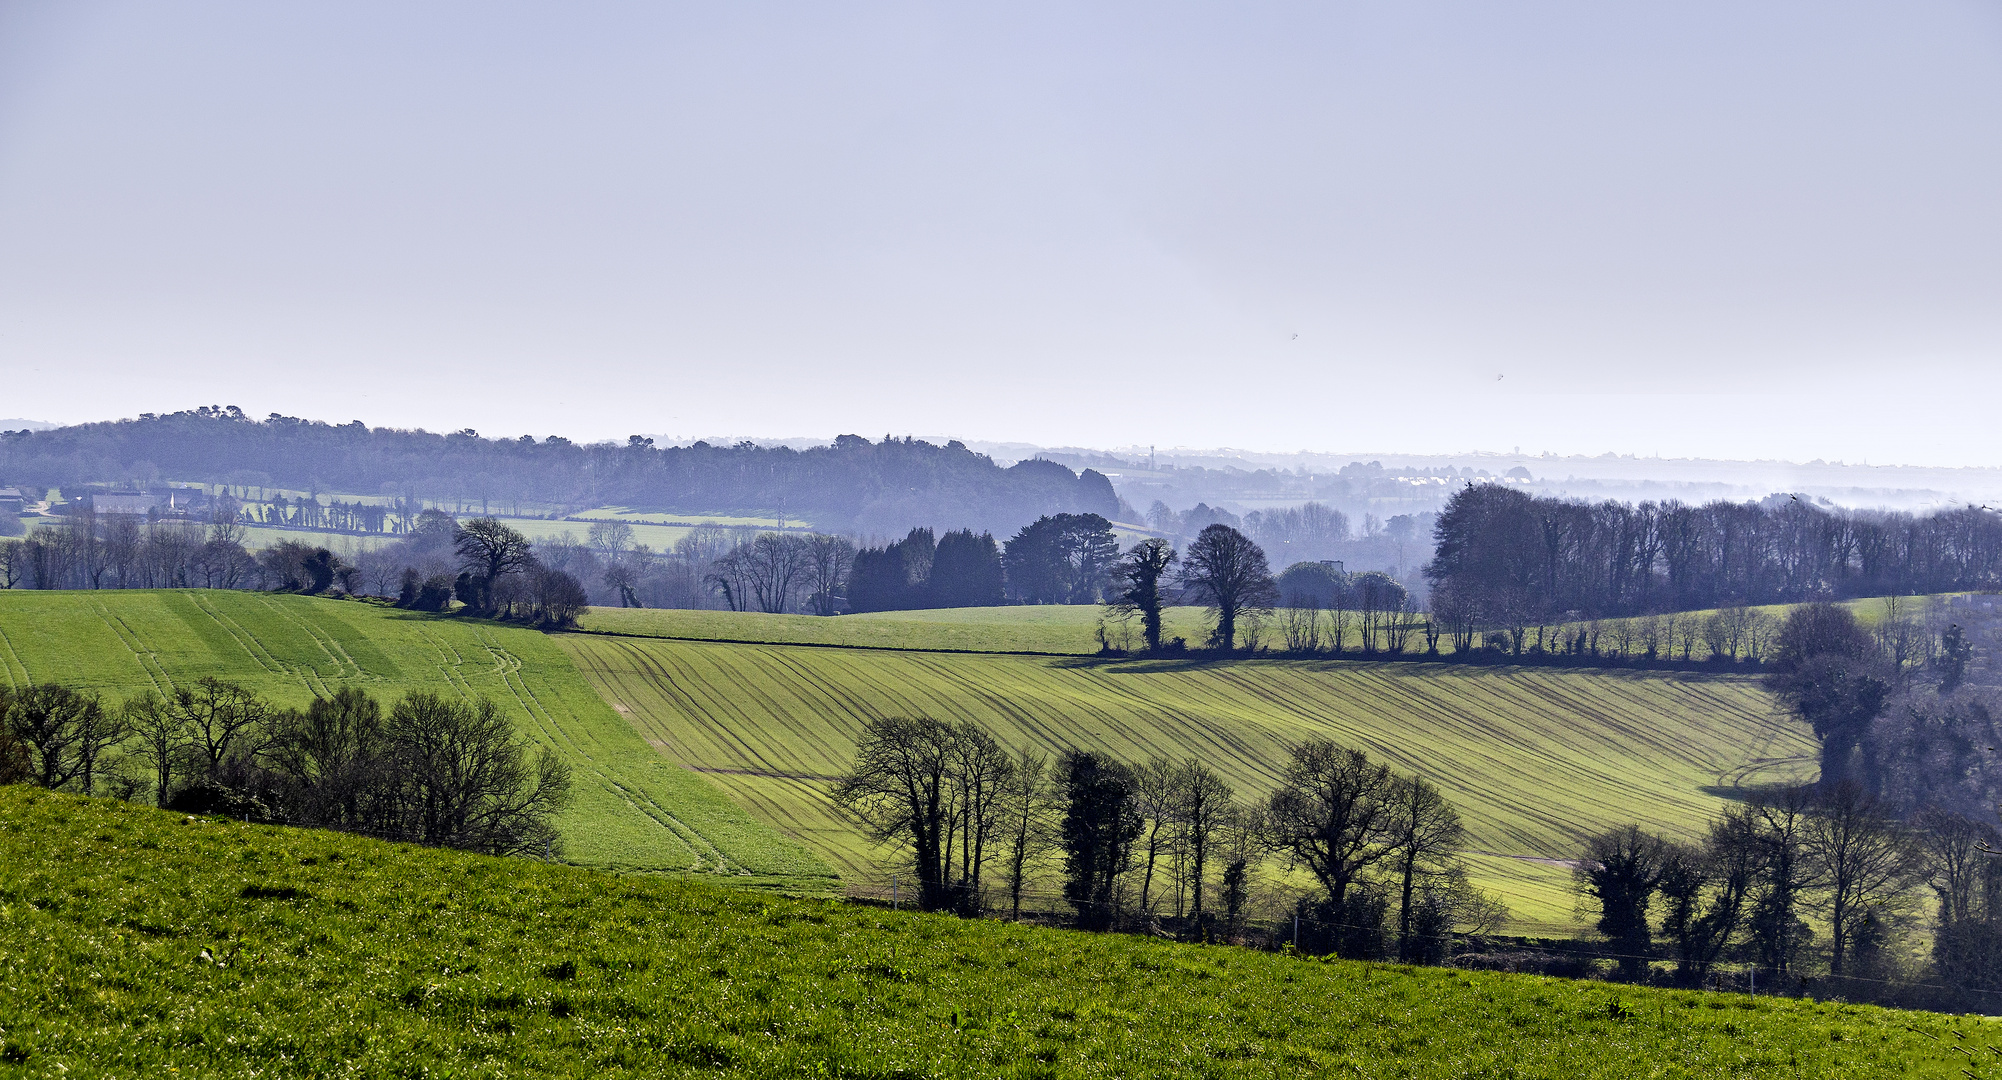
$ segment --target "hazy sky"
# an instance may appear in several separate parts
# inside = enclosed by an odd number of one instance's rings
[[[943,433],[1038,442],[1342,450],[1544,449],[1972,464],[2002,464],[2002,4],[1886,2],[1088,4],[238,3],[0,2],[0,414],[74,422],[214,403],[330,419],[519,435]]]

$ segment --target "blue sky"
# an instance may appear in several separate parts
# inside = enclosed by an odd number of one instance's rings
[[[81,421],[216,402],[329,419],[515,434],[935,432],[1056,444],[1416,451],[1476,448],[2002,465],[1989,418],[2002,368],[2002,7],[1973,3],[1472,3],[845,5],[0,2],[0,415]]]

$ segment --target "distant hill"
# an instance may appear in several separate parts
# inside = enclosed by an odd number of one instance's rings
[[[1042,514],[1090,512],[1116,520],[1131,520],[1104,474],[1032,458],[1004,467],[954,441],[942,446],[908,438],[873,441],[853,434],[807,450],[759,445],[658,447],[640,435],[620,444],[578,444],[562,438],[488,439],[469,429],[451,434],[330,423],[276,415],[257,421],[232,408],[205,407],[193,411],[0,435],[0,482],[47,488],[98,482],[175,480],[367,495],[390,494],[503,507],[515,513],[542,513],[615,505],[717,514],[780,513],[827,528],[890,536],[916,526],[986,530],[1005,536]]]

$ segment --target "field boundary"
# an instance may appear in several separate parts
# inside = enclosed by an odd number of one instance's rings
[[[648,634],[574,627],[543,632],[551,636],[570,635],[712,644],[923,654],[1038,657],[1093,662],[1149,662],[1196,666],[1251,660],[1365,664],[1435,664],[1452,667],[1545,669],[1618,672],[1643,672],[1754,676],[1766,671],[1762,663],[1627,659],[1610,661],[1552,657],[1536,658],[1505,655],[1492,658],[1475,653],[1469,655],[1416,653],[1297,653],[1278,651],[1243,652],[1213,655],[1204,650],[1157,654],[1122,652],[1055,652],[1043,650],[1002,650],[710,637],[669,634]]]

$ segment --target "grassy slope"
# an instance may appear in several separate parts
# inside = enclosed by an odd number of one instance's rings
[[[0,788],[0,1072],[26,1076],[600,1076],[606,1074],[889,1077],[1266,1076],[1960,1077],[1965,1045],[1985,1064],[2002,1035],[1995,1021],[1765,998],[1643,990],[1524,976],[1303,961],[1272,954],[924,916],[728,889],[684,879],[635,878],[378,843],[348,836],[182,819],[141,806]]]
[[[1812,740],[1801,726],[1777,717],[1753,681],[1742,677],[1302,661],[1242,661],[1216,664],[937,654],[698,643],[560,634],[583,674],[671,760],[703,770],[758,816],[802,839],[842,867],[852,886],[888,882],[875,853],[830,811],[825,780],[847,766],[862,719],[897,714],[977,719],[1011,745],[1100,747],[1129,758],[1198,755],[1225,773],[1243,798],[1268,792],[1288,742],[1319,735],[1358,745],[1440,784],[1467,817],[1473,848],[1496,855],[1477,861],[1478,876],[1508,897],[1523,930],[1566,931],[1576,926],[1566,867],[1530,860],[1568,858],[1580,832],[1634,819],[1690,837],[1723,805],[1721,787],[1798,777],[1811,768]]]
[[[1096,606],[1040,605],[877,612],[828,618],[805,615],[773,615],[751,612],[594,608],[580,622],[584,629],[626,635],[705,640],[727,640],[905,649],[938,649],[985,652],[1032,652],[1086,655],[1100,651],[1096,632],[1104,611]],[[1165,634],[1200,643],[1209,632],[1202,608],[1175,608],[1167,613]],[[1130,630],[1138,645],[1138,621]]]
[[[704,779],[663,761],[596,695],[547,636],[524,629],[415,614],[376,605],[292,596],[222,591],[47,592],[0,590],[0,677],[8,684],[57,682],[100,690],[114,699],[211,675],[241,681],[284,704],[300,705],[341,685],[358,685],[385,698],[416,689],[493,697],[538,741],[564,752],[574,765],[576,801],[560,823],[571,860],[625,869],[744,873],[804,888],[831,886],[825,863],[751,818]]]

